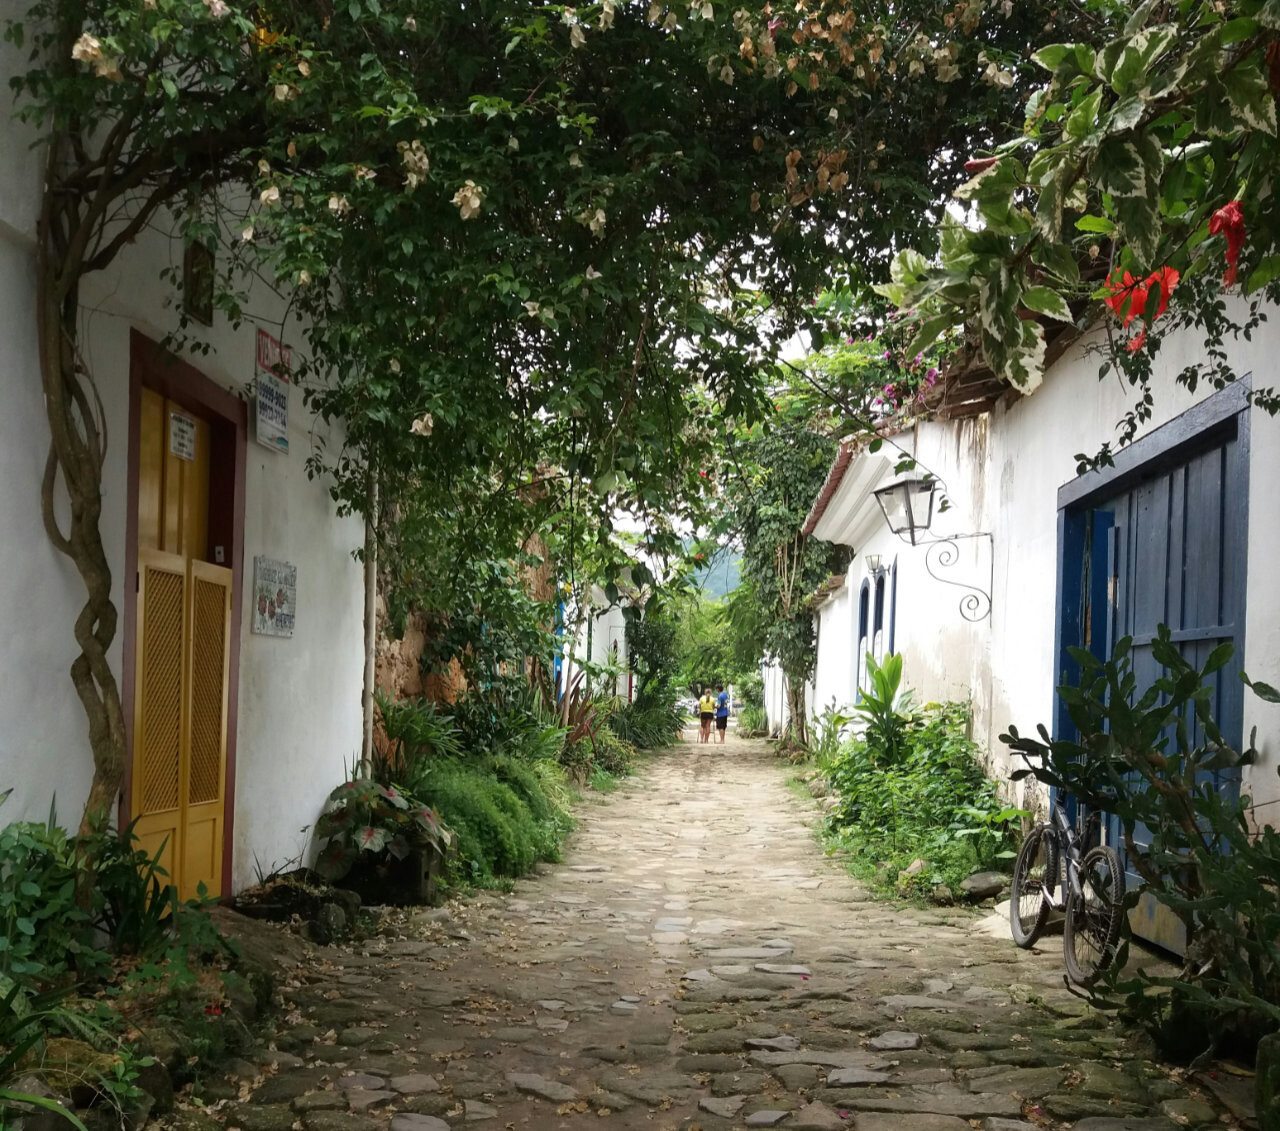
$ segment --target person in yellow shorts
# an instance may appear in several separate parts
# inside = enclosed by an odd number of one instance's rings
[[[715,715],[716,705],[715,699],[709,687],[706,687],[703,692],[698,704],[700,724],[699,743],[710,743],[711,727]]]

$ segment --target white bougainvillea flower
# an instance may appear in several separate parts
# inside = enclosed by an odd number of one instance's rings
[[[420,140],[415,139],[411,142],[398,142],[397,147],[406,171],[405,184],[407,191],[412,192],[426,179],[430,166],[428,157]]]
[[[328,207],[330,211],[336,215],[340,216],[350,211],[351,205],[345,196],[337,194],[332,194],[328,201]]]
[[[265,159],[260,159],[257,163],[257,168],[260,175],[265,176],[270,174],[271,168],[270,163]]]
[[[260,192],[260,202],[264,207],[268,207],[278,205],[280,201],[280,189],[276,186],[270,186]]]
[[[594,280],[602,277],[602,273],[597,270],[592,266],[588,266],[585,272],[585,278],[588,280]]]
[[[298,277],[298,284],[301,286],[306,286],[310,284],[312,280],[310,272],[305,269],[300,269]]]
[[[648,22],[652,24],[656,24],[661,16],[663,9],[660,3],[655,2],[650,4],[647,14]]]
[[[93,62],[94,74],[98,77],[106,78],[110,81],[120,81],[123,77],[119,64],[118,57],[105,55]]]
[[[358,180],[373,180],[376,174],[373,170],[363,165],[357,164],[353,170],[354,177]]]
[[[570,29],[570,42],[572,47],[576,49],[584,46],[586,42],[585,35],[580,24],[574,23]]]
[[[527,301],[522,304],[529,315],[536,316],[540,310],[540,304],[535,301]]]
[[[297,95],[293,87],[287,83],[279,83],[274,85],[274,99],[282,102],[291,100]]]
[[[202,0],[209,12],[210,16],[217,19],[223,18],[230,14],[230,9],[224,0]]]
[[[479,213],[484,195],[483,187],[468,179],[452,198],[452,203],[459,207],[461,219],[466,220],[471,219]]]
[[[582,166],[582,161],[580,155],[575,152],[569,156],[568,162],[571,167],[578,168]]]
[[[669,12],[663,22],[664,29],[668,31],[673,31],[677,27],[678,21],[676,14],[673,12]]]
[[[297,143],[291,140],[286,147],[286,152],[288,157],[293,158],[297,157]]]
[[[432,414],[428,412],[413,421],[411,425],[410,432],[415,435],[430,436],[432,433],[434,425]]]
[[[94,63],[103,57],[100,40],[86,32],[81,35],[72,47],[71,56],[76,61]]]
[[[565,25],[570,26],[574,25],[577,21],[577,12],[575,7],[567,6],[562,9],[562,21]]]
[[[520,143],[518,138],[513,135],[508,139],[508,148],[513,151],[518,151],[520,148]]]
[[[416,31],[417,29],[416,19],[411,15],[406,17],[402,26],[405,30]]]
[[[305,59],[298,61],[297,68],[300,74],[304,77],[309,77],[311,73],[311,68],[309,62]]]
[[[397,375],[401,373],[401,365],[398,359],[392,358],[389,363],[389,367],[392,373]]]
[[[599,236],[605,228],[607,218],[603,208],[588,208],[575,216],[577,221],[587,227],[594,235]]]
[[[616,6],[616,0],[603,0],[598,25],[600,30],[609,30],[613,25]]]
[[[240,233],[240,237],[243,242],[252,242],[254,238],[254,226],[251,224],[244,227]]]
[[[719,77],[721,81],[729,85],[734,84],[734,73],[730,64],[727,62],[720,68]]]

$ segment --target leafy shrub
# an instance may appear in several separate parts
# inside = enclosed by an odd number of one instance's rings
[[[849,717],[836,711],[833,703],[824,710],[822,714],[815,719],[808,746],[808,752],[821,770],[833,764],[840,753],[843,742],[843,735],[850,722]],[[740,731],[744,726],[744,716],[740,713],[739,724]]]
[[[685,716],[673,703],[642,706],[637,702],[628,703],[624,702],[608,716],[607,726],[617,737],[639,749],[654,749],[671,745],[678,737],[684,728]]]
[[[1217,675],[1231,660],[1231,645],[1217,647],[1200,669],[1186,661],[1162,624],[1150,648],[1163,673],[1148,688],[1138,688],[1128,637],[1120,640],[1106,663],[1081,648],[1070,651],[1080,670],[1079,684],[1058,689],[1078,736],[1054,741],[1041,726],[1041,741],[1022,737],[1013,726],[1002,739],[1027,758],[1030,769],[1019,772],[1066,791],[1091,808],[1118,816],[1129,865],[1143,880],[1127,897],[1134,904],[1144,891],[1181,921],[1186,930],[1187,944],[1182,970],[1175,977],[1127,970],[1122,956],[1089,992],[1100,1007],[1122,1009],[1144,1026],[1166,1053],[1190,1057],[1215,1048],[1250,1045],[1280,1027],[1280,831],[1256,820],[1249,796],[1221,786],[1213,771],[1233,771],[1256,760],[1255,732],[1246,751],[1234,750],[1212,717]],[[1265,702],[1280,703],[1280,690],[1240,675]],[[1266,1076],[1259,1057],[1259,1090]]]
[[[144,955],[154,953],[167,943],[178,903],[176,888],[169,882],[167,872],[158,864],[163,844],[154,857],[137,845],[136,820],[119,836],[108,826],[94,832],[82,846],[84,859],[92,877],[95,904],[99,909],[99,923],[107,932],[117,953]]]
[[[607,727],[603,727],[595,736],[592,742],[593,755],[592,760],[593,766],[616,776],[624,776],[632,772],[636,754],[634,746],[620,738]]]
[[[349,873],[361,853],[388,854],[396,859],[404,859],[413,849],[431,847],[442,852],[451,843],[451,835],[436,813],[426,806],[415,804],[393,786],[384,786],[372,781],[350,781],[333,790],[315,827],[315,834],[321,845],[315,868],[328,880],[340,880]]]
[[[440,714],[433,702],[425,698],[398,700],[380,694],[375,696],[387,744],[375,752],[373,778],[384,785],[389,785],[398,778],[402,778],[419,758],[430,756],[456,756],[462,752],[458,728],[452,716]]]
[[[58,825],[52,808],[47,822],[14,822],[0,829],[0,973],[33,989],[58,983],[72,973],[100,968],[105,959],[94,945],[91,917],[76,904],[77,872],[75,842]]]
[[[764,707],[748,704],[740,709],[738,716],[738,733],[745,738],[766,736],[768,732],[768,721]]]
[[[1025,811],[1004,804],[976,758],[977,746],[967,737],[968,705],[958,703],[928,705],[913,717],[894,722],[881,715],[877,739],[891,733],[895,762],[887,762],[886,749],[871,743],[871,735],[846,742],[824,771],[839,804],[828,818],[828,833],[866,863],[860,869],[867,879],[881,887],[892,886],[900,870],[919,856],[931,865],[915,878],[916,885],[956,884],[976,868],[1004,867],[1014,856],[1012,833]]]
[[[484,760],[472,765],[456,760],[424,760],[409,786],[414,796],[432,805],[458,837],[458,850],[468,879],[482,884],[500,876],[516,877],[530,870],[537,859],[552,859],[568,826],[567,815],[558,816],[535,774],[528,774],[512,759]],[[535,807],[546,816],[539,818],[517,790],[536,795]]]

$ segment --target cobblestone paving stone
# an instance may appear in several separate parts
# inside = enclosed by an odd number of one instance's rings
[[[248,1131],[438,1131],[606,1126],[617,1129],[855,1128],[859,1131],[1013,1131],[1035,1124],[1089,1131],[1170,1131],[1179,1126],[1222,1125],[1220,1107],[1142,1057],[1139,1046],[1064,990],[1058,936],[1031,954],[981,928],[971,909],[914,909],[872,900],[814,841],[817,810],[786,788],[787,768],[761,743],[731,741],[723,747],[688,743],[649,761],[638,777],[602,802],[585,805],[562,863],[518,883],[511,894],[490,893],[450,907],[408,913],[403,937],[319,950],[288,986],[266,1080],[206,1087],[206,1101],[223,1098],[215,1116],[184,1113],[173,1122],[190,1131],[220,1123]]]

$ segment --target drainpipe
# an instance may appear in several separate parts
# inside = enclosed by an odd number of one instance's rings
[[[372,468],[368,474],[365,526],[364,563],[364,674],[362,700],[363,737],[361,759],[361,773],[371,775],[373,746],[375,662],[376,651],[377,546],[376,535],[378,500],[378,482]]]

